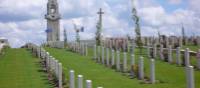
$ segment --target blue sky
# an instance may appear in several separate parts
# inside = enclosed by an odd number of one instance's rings
[[[81,26],[85,26],[86,29],[85,32],[81,33],[81,39],[94,39],[94,34],[96,30],[96,25],[98,18],[97,11],[102,7],[105,13],[103,17],[103,29],[104,27],[103,33],[105,37],[123,37],[128,34],[134,37],[134,27],[133,22],[131,18],[131,9],[132,7],[131,0],[58,0],[59,3],[60,13],[62,15],[61,24],[61,39],[63,39],[63,32],[64,26],[68,32],[68,36],[71,41],[75,39],[75,32],[73,29],[73,21]],[[135,4],[137,8],[140,19],[142,35],[145,36],[156,36],[158,29],[162,34],[169,35],[180,35],[181,23],[185,25],[187,35],[191,35],[193,34],[198,35],[200,32],[200,30],[198,30],[200,21],[200,13],[199,6],[200,0],[135,0]],[[28,42],[33,42],[39,44],[46,41],[46,36],[45,32],[46,28],[46,21],[44,18],[46,11],[46,4],[48,0],[0,0],[0,37],[4,37],[8,39],[12,47],[18,47]]]

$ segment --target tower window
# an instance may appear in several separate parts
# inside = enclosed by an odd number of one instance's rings
[[[53,4],[52,3],[50,10],[51,13],[56,13],[56,6]]]
[[[51,10],[51,13],[55,13],[55,9],[53,7]]]

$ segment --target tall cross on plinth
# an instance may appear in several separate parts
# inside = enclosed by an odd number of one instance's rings
[[[100,8],[99,12],[96,13],[99,14],[99,21],[102,26],[102,16],[104,13],[102,10],[102,8]]]
[[[96,13],[99,14],[99,20],[97,24],[97,28],[96,37],[96,45],[99,45],[97,46],[101,45],[101,41],[102,33],[102,15],[105,13],[101,10],[103,9],[101,7],[99,12]]]

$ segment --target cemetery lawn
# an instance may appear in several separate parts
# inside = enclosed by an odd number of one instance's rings
[[[168,63],[158,60],[156,60],[156,79],[160,81],[162,83],[150,84],[142,84],[140,83],[142,82],[135,78],[136,79],[129,79],[129,77],[121,73],[106,67],[102,65],[95,62],[96,61],[91,60],[93,55],[93,49],[89,49],[89,55],[87,56],[82,56],[78,54],[74,53],[71,52],[64,49],[45,48],[50,54],[51,55],[60,61],[63,65],[65,74],[66,74],[67,79],[69,79],[69,70],[73,69],[74,71],[75,69],[76,76],[76,78],[78,74],[84,75],[84,79],[89,79],[93,81],[93,87],[95,88],[98,86],[102,86],[105,88],[186,88],[186,78],[185,69],[182,67],[177,67],[176,65],[172,65]],[[148,60],[145,54],[144,56],[145,76],[149,77],[149,58]],[[200,88],[200,78],[200,73],[199,71],[195,71],[195,84],[196,88]],[[137,55],[138,51],[137,49],[136,51],[136,62],[137,64],[139,55]],[[128,63],[130,63],[130,54],[128,54]],[[122,53],[121,56],[122,58]]]
[[[6,49],[6,51],[4,55],[0,57],[0,88],[53,88],[48,82],[46,75],[42,72],[41,71],[40,72],[41,68],[38,62],[39,62],[39,59],[32,56],[30,52],[29,52],[25,49]]]
[[[193,51],[197,52],[198,50],[199,48],[200,50],[200,46],[197,46],[189,44],[182,47],[184,48],[181,49],[185,49],[188,48]]]

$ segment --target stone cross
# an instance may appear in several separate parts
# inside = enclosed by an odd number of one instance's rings
[[[104,13],[100,7],[100,11],[96,14],[99,14],[99,21],[97,25],[97,31],[96,35],[97,33],[96,38],[97,36],[96,40],[97,42],[96,43],[97,45],[101,45],[101,36],[102,32],[101,34],[102,30],[102,16]],[[102,42],[102,44],[103,44],[103,43]]]
[[[102,15],[105,13],[101,10],[103,9],[101,7],[100,10],[97,14],[99,14],[99,18],[102,23]]]

